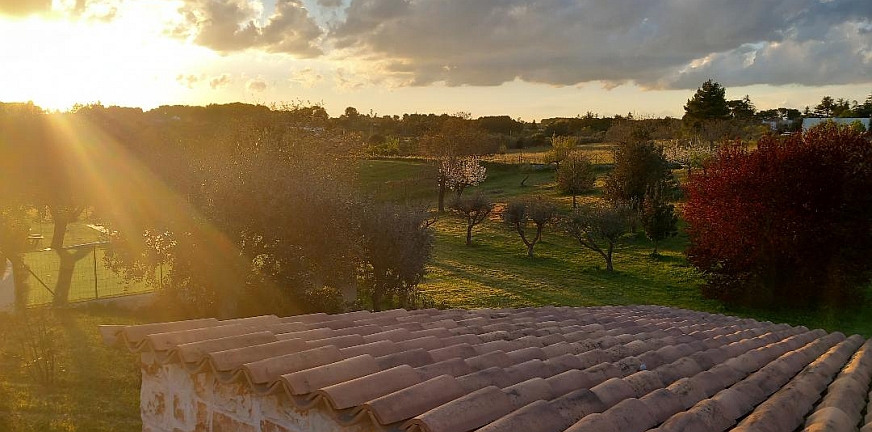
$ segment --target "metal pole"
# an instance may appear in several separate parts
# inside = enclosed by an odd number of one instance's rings
[[[95,243],[93,246],[93,267],[94,281],[95,299],[99,298],[98,288],[97,269],[97,259],[96,254],[97,246]]]

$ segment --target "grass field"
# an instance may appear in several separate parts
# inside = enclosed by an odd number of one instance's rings
[[[48,322],[50,326],[52,347],[57,354],[58,373],[56,382],[50,385],[38,384],[28,375],[27,359],[21,355],[20,341],[27,340],[28,330],[19,320],[0,313],[0,430],[7,432],[45,431],[50,432],[90,432],[133,431],[142,429],[139,413],[139,370],[138,357],[121,350],[103,346],[97,332],[97,326],[108,322],[133,324],[139,320],[98,309],[75,310],[42,311],[30,311],[34,318]]]
[[[683,234],[661,243],[659,259],[650,257],[652,245],[640,234],[629,238],[614,254],[615,273],[606,273],[604,261],[593,252],[582,248],[554,229],[547,231],[542,242],[536,246],[536,258],[532,261],[526,258],[523,244],[517,234],[499,222],[496,216],[474,230],[472,247],[465,246],[465,225],[460,218],[445,214],[434,225],[436,241],[427,277],[421,287],[431,298],[454,307],[484,307],[558,305],[657,304],[750,317],[758,319],[872,336],[872,304],[860,305],[854,310],[757,310],[745,308],[729,308],[700,294],[701,276],[686,261],[683,252],[688,247],[687,238]],[[361,187],[380,192],[376,195],[383,199],[412,199],[433,207],[436,201],[434,181],[427,173],[433,168],[424,163],[400,160],[373,160],[361,162]],[[547,170],[523,173],[517,163],[487,162],[488,178],[482,185],[468,189],[467,194],[480,191],[499,204],[521,195],[541,195],[557,200],[566,212],[571,206],[571,197],[559,195],[555,188],[553,171]],[[591,152],[591,159],[601,161],[597,166],[601,176],[608,173],[610,160],[603,155],[611,150],[605,145],[582,146],[582,151]],[[598,191],[580,199],[597,200]],[[539,157],[529,152],[522,157],[532,159]],[[524,187],[519,184],[529,174]]]

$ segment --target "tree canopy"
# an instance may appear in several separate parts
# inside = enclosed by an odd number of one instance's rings
[[[729,119],[731,115],[731,111],[725,98],[725,88],[711,79],[704,83],[698,89],[691,99],[689,99],[684,107],[685,113],[683,117],[684,124],[697,129],[704,121],[711,120],[724,120]]]

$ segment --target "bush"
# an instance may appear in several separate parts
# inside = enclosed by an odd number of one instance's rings
[[[593,189],[596,178],[595,168],[587,156],[580,152],[573,152],[566,158],[557,170],[557,184],[558,190],[562,193],[571,195],[573,198],[573,208],[577,207],[576,196],[589,191]]]
[[[822,302],[845,305],[859,298],[862,286],[870,281],[872,245],[872,148],[869,141],[853,129],[834,125],[825,125],[802,134],[795,134],[782,140],[771,136],[760,139],[757,151],[747,151],[741,146],[724,147],[704,171],[691,176],[687,189],[688,199],[684,212],[691,244],[687,254],[690,262],[704,272],[707,282],[704,292],[707,296],[735,303],[757,305],[810,305]]]
[[[632,141],[621,144],[615,154],[615,168],[606,178],[604,192],[606,198],[613,202],[632,202],[635,209],[640,209],[644,203],[644,196],[649,188],[660,183],[671,187],[674,183],[674,179],[661,147],[650,141]]]

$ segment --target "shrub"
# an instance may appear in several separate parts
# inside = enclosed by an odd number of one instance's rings
[[[566,158],[557,170],[557,186],[559,191],[565,194],[570,194],[573,199],[573,208],[577,207],[576,196],[589,191],[593,189],[596,178],[594,167],[589,158],[582,153],[578,152],[573,152]]]
[[[644,196],[650,186],[660,183],[671,185],[675,182],[661,147],[650,141],[633,141],[620,144],[615,153],[615,166],[613,171],[607,176],[604,191],[606,198],[614,202],[622,201],[633,203],[635,209],[641,209],[644,202]]]
[[[707,282],[704,292],[707,296],[742,304],[774,305],[779,304],[809,305],[824,301],[844,305],[858,297],[861,286],[869,282],[872,263],[868,258],[872,252],[872,156],[872,144],[854,129],[825,124],[802,134],[795,134],[782,140],[774,137],[765,137],[759,141],[757,151],[747,151],[741,146],[724,147],[705,170],[692,176],[687,187],[688,200],[684,212],[691,244],[687,252],[690,262],[704,272]]]

